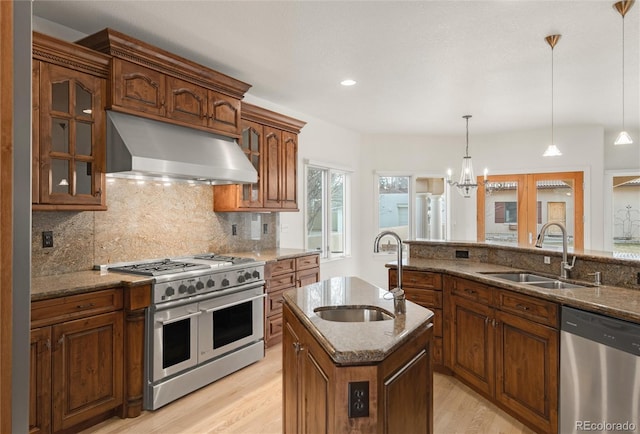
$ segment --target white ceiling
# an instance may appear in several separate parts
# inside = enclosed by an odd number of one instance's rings
[[[248,92],[257,97],[364,133],[457,134],[464,130],[463,114],[473,114],[470,129],[486,133],[550,127],[551,123],[551,49],[543,38],[556,32],[563,35],[553,52],[555,126],[596,124],[613,133],[622,126],[622,17],[612,8],[613,1],[570,0],[530,1],[281,1],[102,1],[34,0],[33,14],[88,34],[110,27],[211,67],[253,85]],[[640,129],[640,4],[636,4],[625,17],[625,120],[627,129]],[[343,78],[354,78],[359,84],[348,88],[338,85]]]

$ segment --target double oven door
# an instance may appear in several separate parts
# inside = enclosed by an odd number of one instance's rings
[[[197,301],[190,301],[185,304],[157,310],[152,315],[152,326],[153,334],[149,357],[149,380],[154,383],[231,352],[246,345],[264,338],[263,314],[265,297],[263,283],[245,286],[205,295]]]

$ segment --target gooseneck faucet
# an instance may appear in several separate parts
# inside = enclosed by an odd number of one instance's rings
[[[396,288],[392,289],[391,292],[394,298],[394,309],[396,314],[404,314],[406,311],[406,307],[404,291],[402,289],[402,272],[403,268],[402,261],[402,240],[394,231],[383,231],[377,235],[374,241],[374,253],[378,253],[380,250],[380,241],[385,236],[391,236],[397,241],[397,260],[398,264],[397,271],[397,284]]]
[[[539,234],[538,234],[536,243],[534,247],[541,248],[544,240],[545,234],[547,230],[550,226],[555,226],[559,227],[562,233],[563,249],[562,257],[560,278],[567,279],[569,270],[573,269],[575,263],[576,257],[574,256],[571,264],[569,264],[568,259],[568,246],[567,233],[565,227],[561,223],[555,222],[546,222],[542,227]]]

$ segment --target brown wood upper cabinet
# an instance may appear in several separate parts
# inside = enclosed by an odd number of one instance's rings
[[[107,107],[114,110],[199,129],[235,138],[240,138],[240,102],[250,85],[144,42],[110,29],[106,29],[83,39],[77,43],[113,56],[113,70],[107,103]]]
[[[106,210],[105,187],[105,119],[104,110],[107,78],[109,74],[109,57],[86,48],[34,32],[32,73],[33,93],[33,157],[32,206],[34,210]]]
[[[242,132],[240,142],[241,147],[258,172],[258,182],[253,184],[229,185],[214,186],[214,211],[298,211],[297,198],[297,163],[298,135],[305,122],[246,103],[241,102]]]

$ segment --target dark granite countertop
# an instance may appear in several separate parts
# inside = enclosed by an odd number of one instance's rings
[[[640,323],[640,290],[603,285],[597,287],[588,282],[571,282],[589,285],[583,288],[559,289],[547,289],[499,279],[492,277],[490,273],[516,271],[520,269],[487,263],[458,260],[444,260],[417,258],[411,258],[403,260],[403,270],[411,270],[439,272],[473,280],[494,286],[553,301],[565,305],[607,315],[621,319]],[[397,262],[387,263],[388,268],[397,268]]]
[[[124,284],[129,285],[140,285],[149,283],[153,280],[148,277],[122,273],[112,272],[104,272],[90,270],[49,276],[36,277],[31,279],[31,301],[41,300],[106,289],[120,286]]]
[[[407,300],[406,307],[406,314],[397,315],[391,320],[364,322],[339,322],[324,320],[313,311],[316,307],[350,305],[379,307],[389,312],[394,313],[393,300],[385,298],[391,294],[387,291],[356,277],[335,277],[317,283],[285,292],[284,301],[336,363],[342,365],[372,364],[382,361],[415,332],[432,321],[433,312]]]
[[[277,248],[275,249],[268,249],[255,252],[251,251],[239,252],[234,252],[228,253],[229,255],[243,257],[249,257],[260,261],[271,262],[278,260],[298,257],[313,254],[317,254],[318,252],[304,249],[282,248]]]

